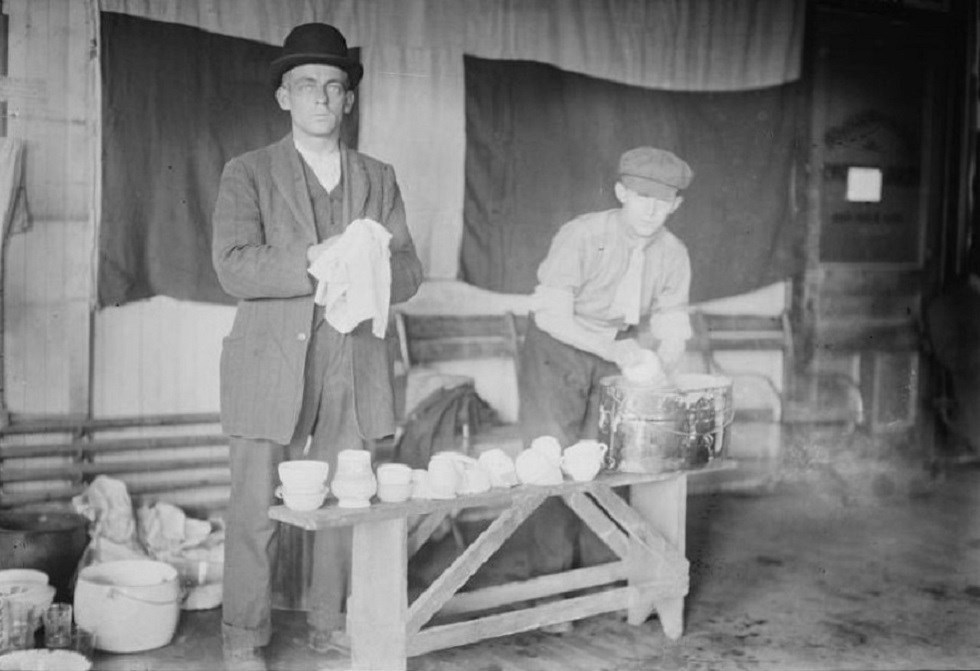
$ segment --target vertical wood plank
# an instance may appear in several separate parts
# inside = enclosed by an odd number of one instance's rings
[[[407,553],[406,518],[401,518],[361,524],[354,527],[351,584],[351,594],[348,604],[348,631],[351,641],[351,668],[357,671],[383,669],[394,671],[406,670]]]

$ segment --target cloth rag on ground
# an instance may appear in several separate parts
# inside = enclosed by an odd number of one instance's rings
[[[176,568],[192,597],[195,589],[204,589],[209,584],[220,584],[223,575],[224,545],[224,526],[221,520],[202,520],[190,518],[177,506],[161,501],[142,506],[136,512],[124,482],[100,474],[81,494],[72,499],[73,509],[91,521],[90,534],[91,540],[79,563],[79,570],[89,565],[116,560],[150,559],[168,563]],[[209,607],[220,604],[220,590],[215,590],[218,600],[210,599]]]
[[[325,320],[341,333],[350,333],[361,321],[372,320],[372,333],[379,338],[383,338],[387,327],[390,301],[391,275],[389,242],[392,235],[384,226],[370,219],[357,219],[350,224],[336,242],[311,264],[309,271],[318,281],[314,302],[325,307]]]

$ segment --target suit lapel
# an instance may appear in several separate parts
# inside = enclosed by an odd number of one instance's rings
[[[363,217],[368,194],[368,183],[367,174],[359,155],[342,144],[342,167],[345,177],[344,217],[345,227],[352,221]]]
[[[317,240],[314,216],[310,199],[299,154],[295,148],[290,133],[274,147],[272,155],[272,176],[274,184],[283,197],[297,222],[301,225],[302,231],[313,245]]]

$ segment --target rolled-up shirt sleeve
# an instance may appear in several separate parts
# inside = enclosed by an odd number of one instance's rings
[[[538,280],[540,285],[554,289],[569,291],[576,295],[584,280],[584,270],[585,260],[582,253],[583,248],[574,228],[565,226],[554,236],[547,255],[538,268]]]

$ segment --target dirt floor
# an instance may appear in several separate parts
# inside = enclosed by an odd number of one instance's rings
[[[684,636],[674,643],[665,638],[655,617],[639,627],[630,627],[618,613],[580,620],[568,634],[525,633],[409,659],[413,671],[554,671],[572,669],[595,671],[774,669],[974,669],[980,667],[980,466],[963,464],[927,481],[856,471],[850,475],[816,469],[807,476],[777,483],[758,492],[692,495],[689,500],[687,552],[692,570]],[[97,655],[95,669],[108,670],[220,669],[219,610],[185,613],[172,645],[141,655]],[[303,613],[275,612],[276,633],[269,651],[271,669],[344,669],[348,661],[338,653],[319,656],[306,649]],[[455,546],[450,535],[428,551],[431,562],[451,560]]]

